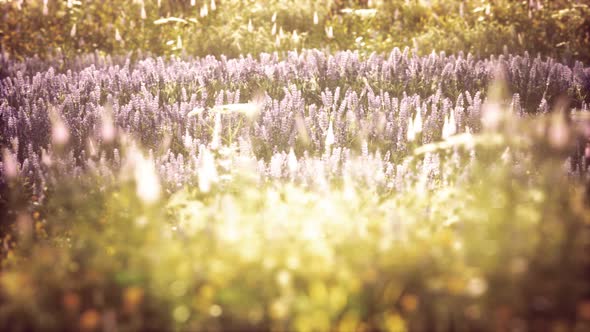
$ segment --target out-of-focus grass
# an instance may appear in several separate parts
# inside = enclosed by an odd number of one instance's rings
[[[6,330],[110,330],[210,330],[355,330],[360,328],[397,331],[427,330],[454,324],[487,330],[491,326],[546,326],[562,324],[583,329],[588,322],[585,311],[577,310],[589,301],[583,297],[589,286],[584,276],[589,216],[582,183],[567,178],[559,151],[567,149],[567,141],[555,140],[556,135],[537,135],[563,129],[556,117],[533,120],[500,117],[499,125],[480,134],[416,148],[403,163],[408,171],[399,189],[382,190],[356,179],[332,182],[321,188],[287,180],[259,181],[249,168],[234,167],[229,177],[205,190],[188,187],[152,200],[140,186],[156,174],[142,168],[148,161],[131,148],[121,158],[131,161],[111,183],[90,172],[84,182],[63,180],[43,206],[19,212],[12,237],[4,239],[0,293],[0,327]],[[427,164],[435,154],[440,160],[436,170]],[[554,318],[540,322],[535,318],[547,315]]]

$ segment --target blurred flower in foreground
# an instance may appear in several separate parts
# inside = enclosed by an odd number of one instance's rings
[[[57,111],[53,110],[54,111],[50,111],[50,116],[52,124],[52,142],[57,145],[63,145],[67,143],[69,139],[70,135],[69,130],[61,117]]]
[[[423,123],[420,108],[418,108],[416,112],[416,114],[414,118],[409,118],[408,126],[407,128],[406,137],[408,142],[413,142],[417,137],[423,130]]]
[[[18,167],[17,162],[15,157],[8,149],[4,149],[3,151],[2,166],[2,171],[5,177],[9,179],[12,178],[16,177],[18,174]]]
[[[446,139],[455,134],[456,134],[457,127],[456,129],[456,123],[453,110],[452,112],[451,110],[449,117],[445,117],[443,126],[442,139]]]
[[[551,123],[549,129],[548,136],[549,144],[554,148],[558,149],[565,148],[569,144],[570,140],[570,132],[569,127],[563,114],[559,112],[555,112],[552,117]]]
[[[105,109],[105,111],[101,113],[101,137],[103,138],[104,142],[112,142],[115,137],[116,133],[115,132],[115,128],[110,110],[111,109]]]
[[[490,102],[483,105],[482,112],[483,112],[481,121],[485,129],[489,130],[494,131],[498,129],[501,123],[504,116],[504,112],[499,104],[494,102]]]
[[[160,197],[161,188],[159,179],[156,172],[153,159],[151,157],[147,158],[137,151],[131,155],[133,155],[134,166],[134,176],[136,183],[136,190],[139,198],[146,203],[155,203]]]
[[[551,115],[547,136],[549,144],[554,148],[559,150],[568,148],[572,142],[572,131],[568,122],[571,117],[568,102],[566,99],[561,98],[557,100]]]
[[[51,166],[53,163],[53,161],[51,153],[44,149],[42,149],[42,156],[41,160],[43,164],[47,166]]]
[[[210,191],[212,183],[217,181],[218,175],[213,154],[205,147],[201,145],[200,152],[200,165],[197,171],[198,175],[198,183],[200,191],[206,193]]]
[[[506,108],[502,106],[501,101],[506,99],[509,95],[507,86],[508,82],[506,69],[498,64],[493,70],[493,80],[488,88],[488,99],[482,107],[482,111],[481,122],[484,129],[491,131],[499,130],[501,125],[507,123],[509,115],[506,111]]]

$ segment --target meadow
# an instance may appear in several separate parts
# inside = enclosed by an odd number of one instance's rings
[[[254,2],[229,1],[128,1],[132,10],[106,24],[117,6],[108,1],[0,1],[4,21],[0,24],[3,50],[0,61],[0,331],[584,331],[590,329],[590,69],[588,63],[587,6],[574,1],[535,2],[536,6],[507,1],[414,1]],[[556,12],[573,20],[570,25],[560,25]],[[395,12],[399,19],[391,26],[386,22]],[[547,37],[528,45],[543,30]],[[202,34],[201,27],[209,27],[218,33]],[[503,20],[515,23],[505,32]]]

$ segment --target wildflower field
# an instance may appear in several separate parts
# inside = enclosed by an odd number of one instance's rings
[[[108,25],[104,18],[118,11],[113,1],[0,1],[2,53],[0,63],[0,331],[590,331],[590,99],[589,36],[577,29],[589,25],[584,1],[342,1],[126,1],[134,14],[125,10]],[[552,31],[536,44],[509,44],[509,40],[533,40],[524,24],[529,19],[533,31]],[[514,24],[508,33],[497,21],[512,11]],[[383,23],[395,16],[402,36]],[[457,40],[442,45],[436,36],[448,34]],[[480,46],[477,38],[493,35],[499,39]],[[556,12],[573,20],[569,26],[560,25]],[[462,35],[457,32],[459,21],[473,25]],[[218,33],[204,35],[205,26]]]

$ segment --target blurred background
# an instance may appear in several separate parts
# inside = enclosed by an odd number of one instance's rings
[[[422,54],[428,54],[434,50],[455,53],[459,50],[483,57],[504,52],[521,53],[527,50],[533,57],[538,53],[565,61],[590,61],[590,10],[588,0],[321,0],[134,0],[1,0],[0,39],[3,53],[16,57],[55,54],[69,55],[97,50],[108,53],[142,52],[157,55],[185,54],[198,56],[223,54],[232,58],[242,54],[309,48],[387,52],[396,47],[410,47]]]

